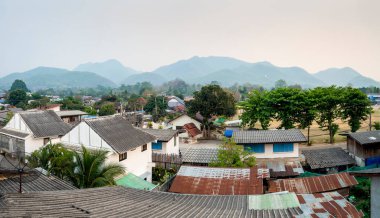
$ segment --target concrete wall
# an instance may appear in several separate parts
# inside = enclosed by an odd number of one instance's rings
[[[6,125],[4,128],[6,128],[20,131],[28,133],[32,133],[25,123],[21,117],[17,112],[12,118]]]
[[[376,177],[371,177],[371,217],[379,217],[380,213],[380,177],[378,176]]]
[[[254,153],[254,156],[257,158],[290,158],[299,157],[299,145],[298,143],[294,143],[293,146],[293,152],[273,152],[273,144],[265,144],[265,152],[263,153]]]

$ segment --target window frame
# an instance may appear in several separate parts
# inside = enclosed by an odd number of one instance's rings
[[[141,150],[141,152],[143,152],[147,150],[147,144],[143,144],[145,145],[142,145]]]
[[[252,153],[262,154],[265,153],[265,144],[247,144],[245,145],[244,146],[244,150]],[[257,147],[256,148],[259,146],[263,149],[260,149],[260,151],[258,151],[253,148]],[[251,149],[246,149],[249,148]]]
[[[127,152],[123,152],[125,153],[119,154],[119,162],[120,162],[127,159]]]
[[[160,151],[161,150],[162,151],[163,144],[162,141],[157,141],[156,143],[152,142],[152,150],[155,150]],[[159,143],[161,146],[161,148],[159,149],[153,147],[158,145]]]
[[[294,152],[294,143],[274,143],[273,146],[273,153],[289,153]],[[275,148],[276,146],[277,148],[277,149]],[[280,146],[282,147],[277,147]],[[279,149],[280,148],[282,149]]]

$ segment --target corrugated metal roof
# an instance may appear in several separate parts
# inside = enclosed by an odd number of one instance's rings
[[[270,210],[250,210],[248,207],[248,196],[222,196],[200,195],[186,195],[163,192],[156,192],[133,189],[118,186],[114,187],[95,188],[66,191],[60,191],[29,193],[21,195],[17,194],[11,194],[6,196],[7,207],[0,209],[1,216],[10,217],[14,216],[21,217],[164,217],[213,217],[217,218],[224,217],[249,217],[260,218],[264,217],[287,218],[300,214],[302,211],[298,208],[294,208]]]
[[[300,204],[297,197],[295,193],[291,193],[287,192],[288,193],[277,193],[261,195],[252,195],[248,197],[248,199],[249,209],[262,210],[276,209],[280,209],[295,208],[300,206]]]
[[[265,168],[269,169],[270,173],[270,177],[273,178],[288,177],[297,176],[304,172],[304,171],[300,162],[298,161],[287,161],[289,162],[281,161],[264,161],[257,164],[261,168]]]
[[[306,142],[307,140],[306,138],[299,129],[290,129],[288,130],[260,130],[242,131],[238,131],[234,132],[233,137],[236,143],[239,144],[250,144],[271,143],[285,143]]]
[[[171,140],[178,132],[179,131],[168,129],[150,129],[140,128],[140,130],[144,131],[156,137],[158,141],[162,141],[167,142]]]
[[[361,176],[365,176],[369,177],[376,176],[380,176],[380,168],[373,168],[371,169],[356,171],[349,172],[350,175]]]
[[[342,217],[359,218],[365,216],[362,212],[357,210],[356,207],[349,202],[342,196],[336,192],[327,192],[329,193],[311,194],[301,194],[297,195],[298,199],[300,203],[300,207],[303,212],[301,215],[297,215],[294,217],[319,217],[323,218],[328,217]]]
[[[154,189],[157,185],[155,185],[137,176],[132,173],[128,173],[128,174],[117,180],[116,179],[116,184],[122,186],[136,189],[145,190],[150,190]]]
[[[105,141],[118,153],[123,153],[135,148],[151,142],[157,139],[152,135],[133,127],[128,121],[119,116],[108,116],[106,117],[102,117],[91,119],[87,119],[83,122],[85,122]]]
[[[348,136],[354,139],[358,142],[363,145],[370,144],[380,143],[380,130],[376,130],[378,131],[374,131],[360,132],[352,133],[348,134]]]
[[[20,115],[35,137],[40,138],[45,137],[60,136],[64,135],[71,130],[71,126],[63,121],[54,111],[37,111],[19,112]]]
[[[247,168],[218,168],[204,167],[182,166],[181,167],[170,188],[169,192],[192,194],[226,195],[243,195],[262,194],[264,193],[263,178],[269,175],[259,171],[257,167]]]
[[[311,169],[316,169],[346,165],[350,165],[355,164],[355,160],[346,152],[342,149],[342,148],[338,147],[336,148],[314,149],[303,150],[302,153],[305,157],[307,163],[310,165]]]
[[[332,174],[328,175],[311,177],[286,179],[274,180],[269,182],[269,192],[273,193],[274,192],[278,192],[285,191],[294,192],[298,194],[311,194],[318,193],[327,192],[349,187],[358,184],[354,176],[349,175],[346,171],[345,173]]]
[[[207,164],[212,162],[216,160],[217,158],[218,153],[219,149],[215,148],[190,148],[186,149],[181,149],[182,159],[183,163],[200,163]]]
[[[189,124],[185,124],[183,127],[191,137],[194,137],[202,133],[195,125],[194,123],[187,123]]]
[[[29,137],[29,133],[27,133],[19,131],[9,129],[5,128],[1,128],[3,129],[0,129],[0,133],[5,134],[3,135],[8,135],[13,136],[17,138],[21,138],[23,139],[27,137],[28,135]]]

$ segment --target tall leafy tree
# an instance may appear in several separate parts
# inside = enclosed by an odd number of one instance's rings
[[[271,120],[274,115],[272,108],[270,105],[267,91],[252,90],[248,95],[248,98],[244,101],[239,103],[238,107],[244,110],[243,114],[240,118],[242,119],[242,124],[253,128],[257,122],[260,122],[262,129],[268,129]]]
[[[164,96],[151,96],[144,107],[144,111],[145,111],[153,115],[153,119],[155,122],[162,117],[166,116],[167,102]]]
[[[117,185],[114,178],[125,173],[125,169],[121,165],[117,164],[105,164],[107,157],[108,151],[101,150],[91,151],[83,146],[81,152],[74,152],[74,157],[75,161],[73,167],[71,171],[70,178],[71,182],[78,188],[88,188]]]
[[[8,96],[8,102],[12,105],[20,107],[25,107],[27,102],[27,95],[25,91],[18,89],[17,90],[11,91]]]
[[[367,97],[368,96],[358,89],[350,87],[347,87],[343,89],[343,98],[341,106],[342,108],[342,118],[344,119],[348,119],[348,124],[350,125],[351,129],[352,132],[356,132],[360,127],[361,125],[361,121],[363,121],[367,119],[369,114],[372,112],[371,102],[370,101]]]
[[[115,110],[116,111],[114,103],[105,103],[107,104],[103,104],[100,108],[99,111],[99,115],[102,116],[112,115],[115,114]]]
[[[307,138],[309,146],[310,144],[310,127],[315,119],[316,117],[316,113],[315,104],[316,100],[312,98],[310,90],[306,90],[298,93],[294,100],[294,106],[297,107],[297,112],[295,115],[296,122],[298,123],[298,127],[303,129],[307,128]]]
[[[341,110],[342,96],[343,90],[339,87],[331,86],[329,87],[318,87],[312,90],[312,98],[316,100],[315,106],[317,113],[316,120],[318,124],[319,124],[321,128],[325,128],[325,130],[329,131],[329,142],[332,143],[334,142],[334,130],[336,129],[334,124],[334,120],[341,117]]]
[[[209,85],[202,87],[200,91],[194,92],[194,99],[190,103],[188,109],[189,114],[194,115],[199,112],[203,117],[202,121],[204,128],[203,135],[206,137],[210,137],[211,129],[212,124],[211,119],[213,115],[220,116],[222,115],[227,116],[233,116],[235,113],[235,102],[234,98],[232,94],[224,90],[218,85]]]
[[[29,92],[29,90],[26,85],[24,81],[22,80],[16,79],[18,80],[16,80],[13,82],[9,91],[21,90],[25,92]]]

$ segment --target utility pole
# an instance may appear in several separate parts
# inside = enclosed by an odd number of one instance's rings
[[[372,112],[370,112],[369,121],[369,131],[372,131]]]

